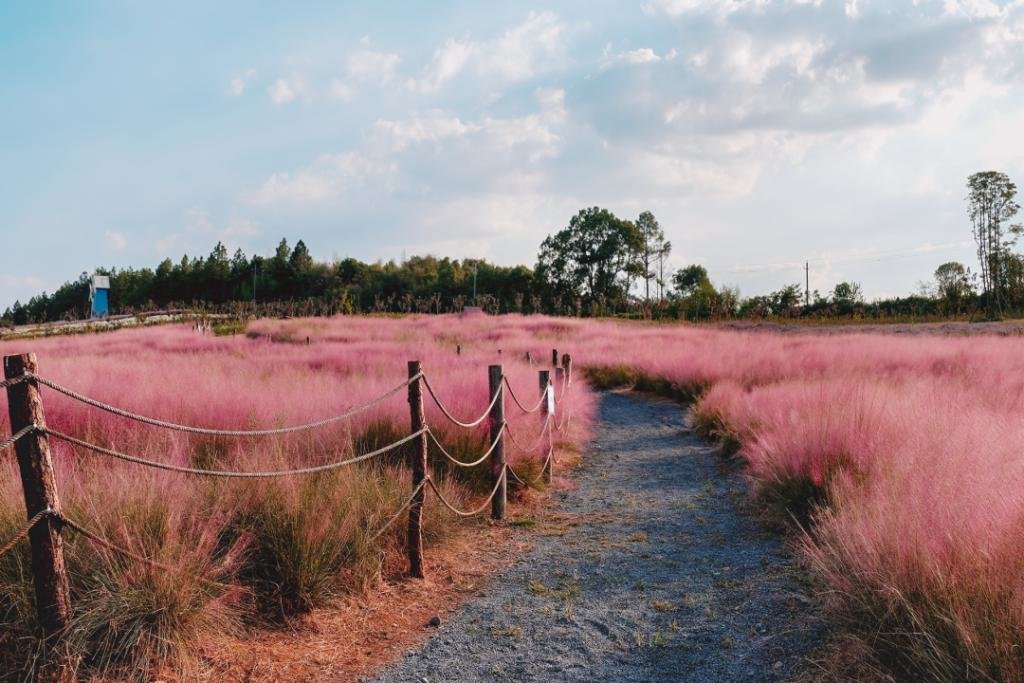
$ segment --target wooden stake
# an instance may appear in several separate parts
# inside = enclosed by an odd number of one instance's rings
[[[419,578],[425,578],[423,559],[422,512],[426,489],[420,487],[410,503],[407,539],[407,546],[410,569],[410,575]],[[413,491],[422,484],[426,476],[428,455],[428,437],[425,432],[410,442],[409,463],[412,474]],[[412,433],[420,431],[426,424],[421,379],[416,379],[408,384],[408,399],[410,406],[411,428]],[[418,361],[408,361],[408,375],[410,379],[420,374],[422,364]]]
[[[564,369],[566,377],[567,384],[571,383],[572,379],[572,360],[570,355],[567,353],[562,356],[562,365]]]
[[[69,580],[64,559],[60,520],[50,515],[30,529],[31,561],[39,620],[46,637],[58,637],[67,627],[71,616]],[[47,436],[44,432],[34,431],[16,441],[15,448],[21,476],[28,520],[47,509],[59,514],[61,507],[55,481]],[[34,424],[41,429],[46,427],[42,403],[37,383],[31,380],[8,387],[8,405],[12,434]],[[4,357],[4,375],[7,380],[18,378],[27,372],[37,373],[37,365],[35,353]]]
[[[497,396],[490,413],[490,434],[491,442],[496,444],[491,456],[491,487],[497,486],[498,490],[492,501],[492,519],[502,520],[505,516],[507,493],[507,478],[503,476],[506,463],[503,432],[504,424],[504,406],[503,373],[502,365],[489,365],[489,397],[493,400]]]
[[[559,358],[558,354],[557,349],[553,349],[552,352],[552,366],[556,368],[559,364]]]
[[[547,419],[549,415],[549,405],[546,396],[549,389],[550,379],[550,372],[547,370],[542,370],[538,372],[540,395],[546,399],[542,401],[542,415]],[[549,459],[542,473],[543,479],[546,483],[551,483],[552,477],[553,459]],[[545,454],[546,459],[548,454]]]

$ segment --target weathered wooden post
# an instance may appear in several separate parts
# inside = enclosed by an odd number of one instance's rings
[[[458,344],[456,348],[457,355],[461,355],[461,344]]]
[[[411,575],[418,578],[424,578],[422,527],[422,510],[426,492],[422,485],[426,477],[428,454],[428,437],[425,432],[410,442],[409,457],[409,465],[412,472],[412,483],[415,493],[410,504],[407,539],[407,548]],[[422,380],[418,377],[421,372],[421,363],[417,361],[408,361],[408,376],[411,381],[408,386],[408,399],[410,406],[411,428],[413,434],[422,430],[426,424],[422,389]]]
[[[547,396],[550,389],[550,372],[547,370],[542,370],[538,372],[540,394],[543,398],[542,403],[542,415],[545,416],[545,421],[552,418],[549,412],[550,405]],[[550,483],[552,479],[553,460],[547,457],[549,455],[545,453],[545,467],[542,473],[543,479],[546,483]]]
[[[557,349],[552,349],[552,366],[554,367],[558,367],[559,363],[559,358],[558,354]]]
[[[570,354],[567,353],[562,356],[562,365],[564,369],[566,377],[567,384],[571,384],[572,380],[572,360]]]
[[[492,487],[497,487],[497,491],[492,501],[492,518],[498,520],[504,519],[505,515],[507,492],[507,478],[503,475],[506,464],[503,433],[504,429],[504,406],[503,369],[501,364],[489,366],[489,398],[494,402],[490,412],[490,436],[492,444],[496,444],[491,454],[491,481]]]
[[[25,435],[14,444],[21,476],[28,520],[47,509],[56,514],[42,519],[30,530],[31,560],[37,608],[40,623],[47,638],[59,637],[69,623],[71,614],[69,581],[64,558],[60,521],[56,516],[61,510],[46,433],[36,430]],[[37,383],[32,379],[8,387],[7,392],[9,414],[12,434],[33,425],[41,429],[46,427],[42,403]],[[35,353],[4,357],[4,377],[13,380],[27,373],[37,373],[37,364]]]

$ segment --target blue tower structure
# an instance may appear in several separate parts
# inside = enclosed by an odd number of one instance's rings
[[[94,275],[90,284],[90,318],[101,318],[109,316],[109,303],[108,294],[110,286],[109,277],[100,275]]]

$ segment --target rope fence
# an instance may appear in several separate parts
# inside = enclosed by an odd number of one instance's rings
[[[2,451],[16,443],[19,439],[36,430],[36,426],[34,423],[23,428],[9,437],[0,442],[0,451]]]
[[[26,537],[35,525],[47,517],[56,515],[53,511],[48,508],[37,513],[7,542],[0,546],[0,558],[16,546],[20,541]]]
[[[425,428],[406,436],[400,440],[381,448],[349,459],[317,466],[286,470],[254,472],[199,469],[172,465],[125,454],[87,442],[51,429],[39,429],[40,432],[94,452],[135,464],[147,467],[191,475],[226,478],[271,478],[321,473],[368,460],[392,450],[413,440],[426,432]]]
[[[501,487],[506,481],[506,472],[509,470],[506,464],[502,469],[497,481],[493,489],[487,498],[479,507],[472,510],[464,511],[460,510],[452,505],[443,495],[432,478],[428,476],[425,480],[443,505],[456,515],[462,517],[470,517],[481,513],[493,502]]]
[[[541,409],[547,399],[547,389],[542,393],[538,402],[531,408],[526,408],[518,398],[513,390],[511,385],[506,377],[503,377],[503,381],[509,392],[509,394],[513,401],[524,413],[531,414]]]
[[[566,353],[559,367],[555,350],[551,356],[563,388],[558,396],[548,370],[541,370],[538,375],[540,395],[537,403],[527,407],[520,399],[499,364],[488,367],[489,402],[483,414],[471,421],[459,420],[440,398],[418,361],[409,362],[409,378],[371,400],[321,420],[279,428],[244,430],[219,429],[181,424],[141,415],[82,394],[38,374],[35,354],[5,357],[1,389],[6,389],[12,434],[0,441],[0,452],[16,446],[29,519],[0,549],[2,557],[28,536],[31,543],[34,570],[46,575],[35,581],[40,622],[47,637],[60,637],[70,621],[70,586],[59,535],[64,527],[119,555],[161,570],[174,569],[110,541],[61,513],[50,453],[49,437],[84,451],[143,467],[197,477],[255,479],[314,475],[365,462],[405,446],[409,447],[409,462],[413,475],[413,490],[400,507],[368,539],[375,542],[408,511],[409,531],[406,541],[411,575],[423,577],[422,513],[427,489],[452,513],[463,518],[481,514],[490,506],[493,519],[504,519],[509,475],[526,487],[538,487],[542,480],[550,483],[555,460],[553,435],[569,418],[569,411],[554,408],[564,402],[571,379],[571,359]],[[407,388],[412,428],[407,436],[374,450],[325,464],[278,470],[252,471],[190,467],[144,458],[90,442],[46,426],[40,387],[45,387],[89,407],[146,425],[189,434],[244,438],[290,434],[324,427],[360,415]],[[478,506],[463,511],[446,498],[428,469],[431,441],[440,455],[459,468],[473,468],[490,461],[491,491]],[[465,461],[451,454],[425,417],[423,388],[446,421],[462,429],[473,429],[487,422],[491,435],[486,449],[477,458]],[[524,414],[543,413],[543,420],[537,440],[525,447],[504,418],[505,392]],[[505,439],[519,452],[529,454],[543,447],[546,437],[548,443],[539,479],[529,483],[506,462]],[[35,526],[52,517],[47,534],[31,533]],[[31,433],[42,437],[23,441]]]
[[[48,387],[70,398],[103,411],[148,425],[186,433],[230,437],[251,437],[280,435],[312,430],[350,418],[372,408],[398,393],[420,377],[410,378],[375,399],[350,409],[340,414],[310,423],[280,428],[257,430],[224,430],[182,425],[136,414],[88,397],[32,373],[27,373],[23,378]]]
[[[468,429],[478,426],[491,415],[493,409],[500,398],[500,394],[494,393],[490,403],[483,414],[475,420],[467,422],[461,421],[454,417],[445,405],[440,399],[427,378],[424,374],[423,379],[423,383],[436,405],[445,417],[452,423],[460,427]]]

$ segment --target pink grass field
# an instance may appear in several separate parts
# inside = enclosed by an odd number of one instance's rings
[[[872,649],[880,666],[915,678],[1011,680],[1024,677],[1024,488],[1024,341],[1016,337],[864,334],[794,335],[697,327],[513,316],[261,320],[249,325],[247,337],[210,338],[179,327],[3,344],[2,353],[35,350],[45,375],[98,398],[165,419],[221,427],[274,426],[324,416],[379,394],[405,378],[405,360],[419,358],[445,400],[464,418],[486,405],[486,364],[502,360],[515,388],[535,399],[537,373],[522,360],[527,350],[543,363],[553,347],[572,354],[575,365],[596,385],[631,384],[681,397],[695,397],[695,425],[734,447],[747,466],[752,494],[777,513],[796,515],[801,524],[796,538],[831,607]],[[283,440],[278,447],[225,446],[219,442],[200,444],[216,462],[260,464],[318,463],[352,451],[377,420],[407,430],[407,406],[401,394],[352,425]],[[44,391],[49,424],[101,442],[181,463],[195,458],[196,439],[161,434],[82,409]],[[149,493],[138,483],[149,476],[119,465],[103,466],[103,481],[113,494],[102,505]],[[593,394],[580,382],[572,398],[577,412],[564,447],[581,446],[595,407]],[[81,500],[96,489],[71,486],[87,465],[64,446],[57,447],[62,489]],[[11,519],[21,502],[13,468],[2,490]],[[508,403],[513,427],[532,435],[537,426]],[[226,502],[201,519],[231,518]],[[375,495],[397,505],[401,493]],[[161,479],[173,493],[181,480]],[[428,410],[428,421],[439,425],[437,412]]]
[[[894,336],[877,334],[799,335],[588,323],[580,325],[579,362],[588,369],[605,368],[605,377],[626,376],[680,394],[700,394],[694,410],[697,426],[735,446],[746,463],[753,493],[767,503],[797,511],[809,502],[820,503],[800,535],[804,558],[827,588],[826,599],[870,645],[882,666],[918,679],[1021,680],[1024,672],[1024,474],[1024,341],[1017,337]]]
[[[144,468],[107,458],[50,438],[65,513],[125,547],[180,569],[170,575],[138,566],[71,534],[68,544],[77,616],[71,647],[85,667],[104,672],[149,670],[169,664],[188,675],[187,646],[210,631],[237,630],[256,619],[283,619],[329,602],[333,596],[364,589],[403,568],[404,523],[395,524],[379,541],[371,536],[409,496],[411,486],[402,448],[373,462],[314,477],[248,481],[202,479]],[[91,397],[140,414],[182,424],[229,429],[271,428],[315,421],[377,398],[406,380],[408,360],[418,360],[448,409],[464,422],[477,418],[489,404],[487,365],[500,362],[520,401],[532,407],[539,399],[538,369],[525,361],[525,353],[498,352],[506,341],[525,344],[533,333],[522,319],[492,335],[492,319],[439,319],[339,318],[331,320],[260,321],[251,325],[247,336],[219,337],[199,334],[186,325],[0,344],[3,355],[32,351],[38,356],[40,375]],[[143,425],[83,405],[43,387],[47,426],[93,443],[160,462],[214,469],[272,470],[334,462],[394,442],[411,431],[406,389],[359,416],[308,432],[282,436],[231,438],[185,434]],[[27,553],[23,548],[0,559],[0,669],[31,666],[17,654],[35,647]],[[555,386],[562,407],[573,412],[555,437],[556,453],[578,452],[589,430],[595,397],[581,375],[570,387]],[[468,431],[452,426],[426,395],[427,422],[456,456],[474,461],[488,442],[488,422]],[[447,497],[461,507],[471,507],[490,489],[486,463],[458,476],[450,468],[437,470]],[[16,463],[8,457],[0,481],[0,538],[6,540],[25,520]],[[543,426],[538,415],[524,415],[506,393],[506,420],[521,445],[535,444]],[[460,523],[438,503],[428,499],[425,524],[427,551]],[[536,480],[546,451],[523,453],[509,442],[506,457],[519,474]],[[542,334],[534,336],[534,357],[550,359],[550,347]],[[5,396],[1,398],[0,434],[9,434]],[[202,582],[209,579],[238,589],[213,589]],[[150,617],[157,612],[171,615],[162,623]]]

